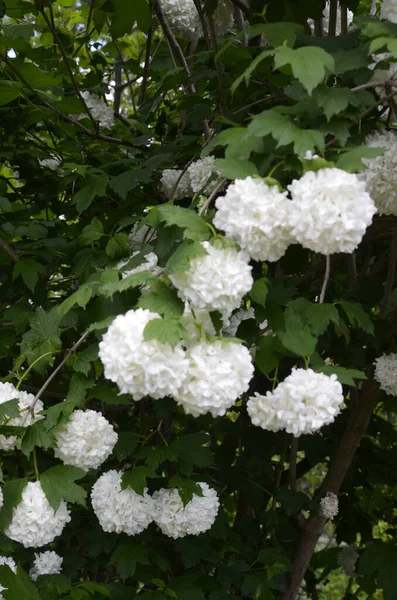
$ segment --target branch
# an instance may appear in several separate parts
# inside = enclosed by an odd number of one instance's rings
[[[342,3],[340,7],[341,21],[341,35],[346,35],[348,31],[348,9],[347,5],[343,4]]]
[[[20,259],[19,258],[17,254],[7,243],[0,239],[0,248],[15,262],[16,262]]]
[[[373,411],[377,403],[379,391],[378,386],[371,376],[363,385],[360,401],[352,412],[344,433],[320,492],[321,495],[331,492],[337,495],[353,460],[355,454],[366,431]],[[317,542],[323,530],[326,520],[323,516],[319,515],[304,522],[304,530],[294,558],[289,589],[281,600],[296,600],[298,594]]]
[[[329,19],[328,32],[328,36],[333,36],[333,38],[336,34],[337,17],[338,11],[338,0],[330,0],[329,7]]]
[[[397,262],[397,229],[394,229],[392,235],[392,239],[388,269],[383,298],[381,302],[380,314],[380,318],[384,318],[387,310],[390,298],[394,285]]]
[[[201,216],[206,213],[206,212],[217,195],[223,188],[227,182],[227,178],[221,180],[207,200],[205,202],[199,211],[199,215]]]
[[[325,303],[324,302],[324,301],[329,281],[330,276],[331,264],[331,260],[329,255],[327,255],[326,258],[326,267],[324,279],[319,299],[319,304]]]
[[[249,9],[243,0],[231,0],[232,4],[234,4],[237,8],[241,10],[245,16],[249,17]]]
[[[322,18],[318,20],[314,20],[314,32],[316,37],[323,37],[324,32],[323,27],[323,20]]]
[[[147,35],[146,42],[145,55],[145,59],[143,71],[143,75],[141,88],[139,98],[139,105],[143,104],[145,100],[148,81],[149,71],[151,56],[151,46],[153,35],[153,28],[149,28]]]
[[[290,447],[290,462],[289,477],[290,489],[293,491],[297,491],[297,475],[296,471],[297,463],[298,439],[294,436],[292,436]]]

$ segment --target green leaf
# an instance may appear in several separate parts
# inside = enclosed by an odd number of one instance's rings
[[[253,163],[248,160],[226,158],[228,159],[216,159],[214,164],[217,168],[221,170],[224,176],[229,179],[244,179],[249,176],[254,176],[259,174],[256,167]]]
[[[134,576],[137,563],[140,564],[146,565],[150,564],[147,551],[145,547],[141,545],[120,544],[113,553],[110,559],[110,564],[114,565],[118,574],[121,578],[124,581],[129,578]]]
[[[27,287],[33,292],[39,279],[39,276],[45,273],[45,269],[43,265],[32,259],[19,259],[15,264],[12,275],[13,280],[20,276]]]
[[[0,584],[4,589],[2,590],[2,594],[5,600],[40,600],[40,596],[36,587],[26,572],[18,565],[17,570],[15,574],[8,565],[0,566]]]
[[[355,379],[364,380],[367,378],[364,372],[357,370],[353,369],[349,369],[338,366],[326,365],[316,370],[327,375],[335,374],[340,382],[340,383],[354,387],[356,387]]]
[[[210,230],[206,221],[193,210],[188,209],[169,204],[165,204],[157,209],[161,220],[165,222],[167,226],[176,225],[184,230],[183,235],[184,239],[190,239],[194,241],[206,241],[210,236]]]
[[[290,63],[292,69],[293,75],[297,78],[307,91],[310,96],[314,88],[323,81],[327,72],[332,73],[334,69],[334,61],[333,57],[320,47],[304,47],[296,49],[292,49],[285,45],[278,47],[275,51],[275,68],[278,69]]]
[[[279,333],[278,336],[285,348],[295,354],[302,357],[310,357],[316,349],[317,339],[308,329],[303,329],[298,325],[293,325],[287,322],[286,325],[286,333]]]
[[[262,306],[266,306],[266,301],[269,289],[268,285],[269,281],[267,278],[263,278],[256,280],[250,292],[250,295],[253,301]]]
[[[91,368],[91,364],[98,359],[98,345],[92,345],[82,351],[78,353],[74,358],[72,365],[74,371],[81,373],[87,377]]]
[[[92,595],[94,596],[96,593],[106,597],[111,597],[111,595],[109,591],[105,585],[92,581],[85,581],[77,585],[78,590],[80,588],[86,590]]]
[[[137,447],[139,440],[139,436],[137,433],[124,431],[118,433],[118,439],[112,453],[113,456],[120,460],[123,460],[132,455]]]
[[[67,401],[71,400],[77,403],[81,406],[83,406],[86,395],[86,390],[96,385],[92,378],[87,378],[79,373],[75,373],[71,378],[69,384],[69,389],[66,398]]]
[[[331,87],[325,86],[320,86],[314,91],[313,96],[316,102],[323,110],[328,122],[335,115],[337,115],[345,111],[349,104],[357,104],[357,98],[353,92],[348,88]]]
[[[90,183],[77,192],[74,198],[74,202],[77,206],[76,207],[78,212],[81,213],[87,209],[91,205],[93,201],[97,196],[101,197],[105,196],[106,190],[108,183],[108,177],[101,175],[92,180]]]
[[[248,134],[260,137],[270,135],[278,142],[277,147],[293,144],[295,153],[300,157],[304,157],[307,151],[318,148],[321,152],[324,148],[324,137],[319,131],[308,129],[300,129],[292,122],[288,116],[281,114],[275,110],[271,109],[263,112],[253,118],[248,127]]]
[[[85,283],[78,288],[72,295],[67,298],[57,307],[57,311],[60,318],[63,318],[76,304],[84,309],[92,297],[94,293],[94,287],[92,283]]]
[[[0,404],[0,422],[3,422],[6,417],[10,419],[14,417],[20,417],[19,407],[19,403],[18,398],[15,398]]]
[[[397,560],[397,547],[387,543],[377,542],[367,547],[361,556],[358,565],[358,571],[360,575],[366,575],[376,573],[378,586],[382,589],[386,600],[394,600],[397,587],[397,571],[395,567]]]
[[[143,292],[137,304],[138,307],[145,308],[166,317],[182,316],[184,309],[184,303],[178,296],[175,290],[170,287],[164,282],[157,279],[153,278],[148,281],[151,291],[147,291]]]
[[[247,136],[247,128],[239,127],[234,127],[221,132],[206,145],[202,152],[202,156],[208,156],[215,147],[222,146],[228,146],[225,154],[227,159],[238,159],[245,160],[249,158],[252,152],[261,152],[263,149],[263,145],[262,140],[260,140],[254,136]]]
[[[27,484],[27,479],[22,478],[20,479],[14,479],[6,481],[2,487],[2,490],[4,498],[4,503],[1,511],[0,512],[0,530],[4,532],[12,520],[13,509],[21,502],[23,491]]]
[[[206,446],[210,440],[208,434],[204,433],[190,433],[177,438],[170,447],[172,450],[177,452],[178,456],[178,470],[189,476],[193,473],[193,467],[207,468],[213,464],[213,456],[211,450]]]
[[[308,307],[305,312],[306,316],[312,327],[312,331],[316,336],[321,335],[325,332],[328,326],[331,321],[338,325],[339,319],[339,315],[337,310],[335,306],[331,304],[313,304]]]
[[[165,267],[166,272],[170,274],[175,273],[187,271],[191,259],[199,256],[203,256],[207,254],[205,248],[198,242],[193,242],[186,240],[178,245],[178,247],[168,260]]]
[[[253,60],[247,68],[232,84],[231,89],[232,94],[234,94],[242,82],[245,80],[246,84],[248,84],[250,77],[260,63],[265,59],[270,56],[274,55],[274,50],[264,50]]]
[[[143,495],[144,491],[147,486],[147,478],[156,478],[157,476],[156,472],[151,468],[144,466],[135,467],[131,470],[124,472],[122,476],[122,483],[121,485],[122,489],[126,489],[128,487],[132,488],[138,495]]]
[[[170,478],[168,485],[169,488],[178,488],[179,494],[184,506],[191,501],[194,495],[202,497],[203,494],[202,489],[199,484],[191,480],[183,478],[179,475],[175,475]]]
[[[54,440],[53,433],[48,431],[48,425],[45,421],[41,420],[28,427],[22,439],[21,449],[23,454],[28,457],[35,446],[47,449],[53,446]]]
[[[82,233],[81,238],[83,243],[89,245],[101,238],[104,234],[103,226],[100,220],[96,217],[94,217],[89,225],[85,226]]]
[[[187,331],[178,318],[168,317],[170,318],[165,317],[161,319],[155,318],[148,322],[144,330],[144,340],[147,341],[155,339],[164,344],[168,344],[174,348],[182,339],[188,339],[188,333]]]
[[[99,289],[99,293],[109,297],[113,296],[115,293],[119,293],[127,290],[131,288],[135,288],[140,286],[144,284],[148,279],[152,277],[152,273],[149,271],[142,271],[135,274],[127,276],[123,279],[116,281],[108,283],[103,284]]]
[[[359,172],[364,171],[367,167],[362,161],[362,159],[371,159],[384,154],[387,149],[385,148],[375,147],[359,146],[341,153],[336,161],[336,167],[344,170],[348,172]]]
[[[114,9],[111,14],[111,25],[110,30],[112,35],[116,38],[122,37],[125,34],[131,33],[134,23],[138,22],[140,29],[146,32],[150,25],[151,16],[150,13],[149,6],[146,0],[135,0],[132,2],[125,2],[125,0],[113,0]]]
[[[266,376],[273,372],[283,357],[285,351],[283,346],[278,338],[271,335],[261,336],[255,356],[255,363],[261,372],[265,374]]]
[[[0,106],[4,106],[19,97],[21,84],[15,81],[1,80],[0,83]]]
[[[109,240],[106,246],[106,254],[112,259],[116,257],[123,257],[128,251],[128,236],[123,233],[117,233]]]
[[[342,308],[346,314],[350,323],[354,327],[359,327],[369,334],[374,336],[374,326],[368,314],[366,313],[361,304],[344,301],[339,301],[338,303]]]
[[[60,465],[51,468],[40,475],[40,483],[50,505],[56,511],[59,507],[62,500],[73,503],[77,503],[83,506],[87,506],[85,500],[87,493],[85,489],[75,483],[75,480],[83,478],[86,474],[84,470],[73,466]]]
[[[47,366],[51,363],[54,353],[61,349],[62,345],[59,335],[59,316],[55,307],[47,313],[40,307],[35,312],[30,321],[30,329],[22,336],[21,351],[27,358],[29,365],[42,356],[41,360],[34,365],[34,370],[42,374],[44,373]]]
[[[46,418],[44,422],[46,426],[47,430],[52,428],[56,426],[57,424],[66,422],[73,411],[79,404],[76,400],[65,400],[61,402],[52,406],[44,411],[43,412]]]

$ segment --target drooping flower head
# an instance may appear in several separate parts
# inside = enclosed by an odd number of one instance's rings
[[[63,558],[53,551],[46,551],[42,553],[35,553],[35,559],[32,567],[30,570],[29,574],[32,580],[35,582],[40,575],[53,575],[61,573],[62,569]]]
[[[388,394],[388,395],[397,396],[397,354],[391,353],[387,355],[383,355],[375,360],[375,379],[380,383],[380,388]]]
[[[360,179],[366,182],[366,189],[373,199],[380,214],[391,215],[397,215],[397,136],[395,132],[391,131],[386,131],[382,132],[376,132],[367,137],[366,141],[366,145],[373,148],[382,148],[387,149],[386,153],[370,159],[362,159],[368,168],[360,174]]]
[[[323,516],[328,519],[332,520],[338,513],[339,505],[338,501],[338,497],[332,492],[328,492],[320,501],[320,511]]]
[[[112,470],[101,475],[94,485],[91,492],[91,500],[94,511],[102,528],[106,532],[114,532],[119,533],[123,532],[130,536],[139,534],[152,522],[154,513],[153,499],[148,495],[146,489],[142,496],[133,491],[131,488],[122,489],[121,485],[122,479],[122,473]]]
[[[339,412],[344,399],[342,386],[334,374],[329,376],[321,373],[317,373],[310,369],[294,369],[288,377],[276,387],[273,392],[269,392],[264,396],[257,393],[247,402],[247,410],[253,424],[261,427],[266,430],[275,431],[284,430],[297,437],[305,433],[314,433],[326,425],[332,423]]]
[[[326,255],[337,253],[352,253],[360,243],[376,211],[375,204],[365,188],[365,183],[355,175],[336,168],[324,168],[316,172],[308,171],[298,180],[294,180],[288,188],[291,192],[292,200],[289,207],[288,218],[292,236],[304,247],[316,252]]]
[[[20,415],[7,420],[7,425],[18,427],[28,427],[36,421],[42,418],[39,414],[44,408],[42,401],[40,400],[35,401],[35,397],[31,394],[17,390],[11,383],[0,383],[0,405],[14,399],[18,399],[18,404]],[[21,447],[21,439],[16,436],[7,436],[0,434],[0,449],[7,451]],[[34,405],[33,413],[28,409]]]
[[[214,163],[215,161],[215,156],[210,156],[197,160],[190,165],[187,171],[190,178],[191,187],[194,193],[198,193],[200,192],[206,195],[210,195],[215,189],[221,180],[221,171],[217,170]]]
[[[180,200],[187,197],[192,196],[193,192],[191,185],[190,178],[187,172],[183,173],[183,171],[178,169],[166,169],[162,172],[162,176],[160,181],[162,190],[165,196],[170,199]]]

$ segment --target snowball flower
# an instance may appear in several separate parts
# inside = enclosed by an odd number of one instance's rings
[[[328,519],[332,520],[338,513],[338,498],[333,492],[328,492],[320,501],[320,511],[323,516]]]
[[[190,178],[191,186],[194,193],[202,192],[203,194],[210,195],[221,181],[221,171],[216,169],[214,164],[215,160],[215,156],[209,156],[202,159],[200,159],[194,162],[188,167],[187,172]]]
[[[4,556],[0,556],[0,566],[9,566],[10,569],[16,574],[17,567],[15,561],[10,557]],[[4,590],[9,589],[0,585],[0,596],[0,600],[4,600],[4,596],[1,593]]]
[[[235,309],[239,307],[243,296],[250,291],[253,281],[247,255],[232,248],[219,248],[212,245],[208,242],[202,242],[202,246],[206,250],[206,254],[192,258],[187,271],[170,275],[170,279],[178,291],[178,295],[184,300],[190,302],[194,308],[201,308],[210,311],[218,310],[222,313],[229,314]]]
[[[83,91],[81,95],[94,120],[99,121],[99,128],[112,128],[114,121],[114,115],[113,108],[106,105],[102,99],[96,95],[92,94],[88,91]],[[85,112],[78,115],[70,115],[74,118],[78,120],[85,118],[89,118],[87,113]]]
[[[381,356],[375,360],[375,378],[381,386],[379,387],[389,395],[397,396],[397,354],[393,353]]]
[[[147,323],[153,319],[160,318],[158,314],[145,309],[129,310],[125,315],[120,315],[116,317],[104,335],[99,345],[99,357],[103,364],[105,377],[118,385],[121,393],[130,393],[136,401],[145,396],[150,396],[154,399],[158,399],[168,395],[174,395],[181,385],[186,373],[188,362],[185,357],[185,351],[179,346],[173,348],[169,345],[161,343],[156,340],[144,341],[143,333]]]
[[[55,158],[48,159],[38,160],[39,164],[44,168],[47,168],[55,171],[59,169],[61,162],[59,158],[53,157]]]
[[[255,319],[255,314],[254,309],[255,308],[251,307],[247,310],[242,309],[233,314],[227,326],[223,327],[222,332],[223,335],[231,337],[235,337],[236,334],[239,327],[242,322],[248,320]]]
[[[251,355],[246,347],[239,343],[222,341],[206,342],[202,341],[188,349],[187,356],[189,363],[186,377],[179,391],[174,396],[178,404],[182,405],[186,413],[191,414],[196,417],[209,412],[215,417],[223,415],[248,388],[254,371]]]
[[[168,199],[180,200],[189,196],[193,193],[189,176],[187,172],[182,174],[183,171],[178,169],[167,169],[162,172],[162,176],[160,180],[162,191]]]
[[[349,546],[346,546],[341,549],[337,556],[337,560],[338,564],[342,567],[346,574],[350,576],[353,576],[355,572],[355,567],[356,563],[359,558],[359,554],[356,549],[357,548],[353,545]]]
[[[183,537],[187,535],[198,535],[210,529],[214,522],[219,509],[219,501],[216,492],[205,483],[202,482],[198,484],[201,487],[203,495],[201,497],[194,494],[192,500],[184,506],[177,489],[161,489],[153,494],[154,506],[154,520],[164,535],[175,539]]]
[[[119,533],[123,532],[129,535],[135,535],[141,533],[152,522],[154,509],[152,499],[145,490],[143,495],[139,495],[130,488],[121,489],[122,473],[114,470],[111,470],[101,475],[94,485],[91,492],[91,500],[94,511],[102,528],[106,532],[114,532]]]
[[[43,418],[39,414],[44,408],[42,401],[38,400],[35,404],[33,414],[28,410],[34,403],[34,395],[22,391],[18,391],[11,383],[0,383],[0,405],[14,399],[18,399],[18,404],[20,416],[9,419],[5,417],[1,424],[10,426],[27,427],[34,423],[34,422]],[[10,436],[0,435],[0,449],[7,451],[21,447],[21,439],[16,436]]]
[[[291,237],[288,222],[288,213],[291,203],[288,199],[286,192],[280,192],[277,186],[270,186],[262,180],[249,177],[243,180],[239,179],[227,189],[226,195],[217,199],[216,204],[217,211],[213,222],[215,226],[225,232],[226,236],[231,238],[254,259],[260,261],[278,261],[285,253],[287,248],[293,241]]]
[[[32,567],[29,573],[30,577],[35,582],[40,575],[49,575],[60,574],[62,569],[63,558],[53,551],[46,551],[42,553],[35,553],[35,559]]]
[[[51,507],[46,497],[39,481],[35,482],[28,482],[22,493],[22,497],[21,501],[13,510],[12,519],[10,525],[5,529],[5,535],[11,539],[20,543],[25,547],[40,547],[50,543],[61,534],[66,524],[71,520],[70,513],[67,507],[66,502],[62,500],[57,512]]]
[[[202,36],[203,32],[199,16],[193,0],[161,0],[161,7],[166,18],[170,26],[176,35],[187,40],[192,40]],[[213,14],[214,26],[217,33],[221,34],[233,25],[233,11],[230,3],[226,0],[220,0],[217,8]]]
[[[393,23],[397,23],[397,4],[396,0],[383,0],[381,5],[380,18],[387,20]]]
[[[325,168],[316,172],[308,171],[298,180],[294,180],[288,188],[292,197],[288,212],[288,220],[292,235],[301,245],[313,251],[328,255],[341,252],[352,253],[360,243],[376,211],[375,203],[366,191],[364,182],[355,175],[336,168]]]
[[[385,131],[383,132],[377,132],[367,137],[366,141],[366,145],[372,148],[382,148],[387,149],[385,153],[379,156],[368,159],[363,159],[364,163],[368,168],[358,176],[366,183],[366,189],[373,199],[380,214],[391,215],[397,215],[397,137],[395,131]]]
[[[293,369],[292,373],[281,383],[277,386],[273,392],[269,392],[264,396],[257,394],[250,398],[247,404],[247,410],[253,424],[261,427],[266,430],[278,431],[283,429],[297,437],[304,433],[314,433],[325,425],[333,422],[339,413],[343,400],[343,389],[335,374],[328,376],[321,373],[316,373],[311,369]]]
[[[67,422],[58,426],[55,431],[55,439],[54,454],[58,458],[66,465],[70,465],[78,467],[84,470],[95,469],[99,467],[110,455],[117,441],[118,437],[112,426],[101,413],[93,410],[75,410],[72,414]]]
[[[162,268],[158,266],[158,257],[155,253],[151,252],[144,256],[144,262],[136,267],[122,271],[122,277],[123,279],[132,275],[145,271],[150,271],[155,276],[159,275],[162,271]],[[117,266],[118,269],[122,269],[126,265],[127,265],[130,259],[129,260],[120,262]],[[132,253],[132,258],[139,254],[139,251]]]

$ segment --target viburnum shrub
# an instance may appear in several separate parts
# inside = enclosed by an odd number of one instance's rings
[[[313,0],[0,0],[0,599],[9,600],[289,600],[358,599],[395,600],[397,591],[396,432],[397,358],[397,173],[396,169],[397,85],[397,0]]]

